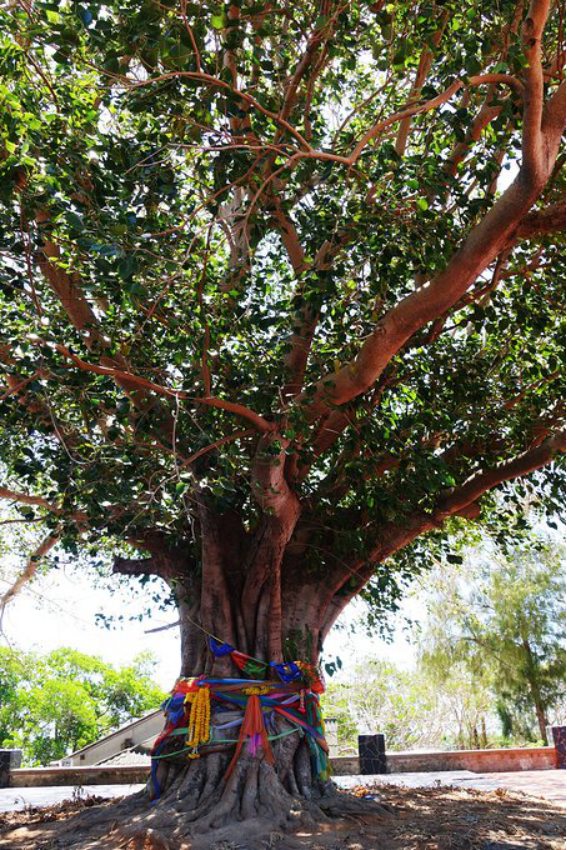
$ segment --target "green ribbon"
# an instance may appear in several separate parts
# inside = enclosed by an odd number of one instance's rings
[[[275,735],[269,735],[268,740],[272,741],[277,740],[298,732],[301,733],[302,729],[294,728]],[[167,758],[182,754],[193,749],[190,747],[186,747],[181,750],[151,757],[154,759],[158,759]],[[238,743],[238,739],[211,739],[206,745],[213,745],[218,743],[227,744],[234,744]],[[171,733],[170,737],[186,733],[188,729],[176,729]]]

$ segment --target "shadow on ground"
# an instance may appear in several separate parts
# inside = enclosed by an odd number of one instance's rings
[[[174,839],[167,845],[168,850],[277,850],[411,850],[558,850],[565,847],[565,823],[562,808],[548,801],[502,790],[488,791],[445,787],[409,788],[388,786],[374,789],[379,799],[391,808],[392,813],[378,817],[359,817],[324,825],[317,829],[300,829],[290,834],[248,829],[243,823],[194,840]],[[57,850],[69,847],[84,850],[162,850],[167,846],[148,835],[122,836],[118,827],[98,834],[85,832],[82,826],[86,816],[85,808],[103,810],[117,803],[90,798],[82,801],[69,802],[46,808],[0,815],[0,848],[6,850]],[[69,826],[76,826],[75,836],[69,836]]]

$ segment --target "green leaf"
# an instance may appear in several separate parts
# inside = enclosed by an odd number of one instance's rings
[[[119,262],[118,267],[118,272],[121,279],[124,280],[128,279],[137,272],[139,268],[137,260],[134,255],[129,255]]]
[[[219,12],[211,14],[211,24],[214,29],[219,30],[226,28],[227,24],[227,19],[225,10],[224,9]]]

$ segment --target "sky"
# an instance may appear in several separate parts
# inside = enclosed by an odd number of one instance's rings
[[[120,628],[109,630],[96,624],[96,614],[102,611],[107,615],[136,615],[140,609],[140,599],[123,590],[111,596],[107,590],[93,586],[83,572],[52,570],[39,578],[7,607],[4,622],[5,639],[1,641],[24,651],[35,650],[43,653],[62,646],[68,646],[83,652],[96,655],[115,665],[128,664],[140,652],[150,650],[158,660],[154,678],[166,691],[172,687],[179,671],[179,628],[148,634],[147,630],[176,622],[175,611],[158,612],[148,620],[127,622]],[[395,661],[401,666],[410,667],[414,657],[414,649],[406,640],[403,633],[403,615],[419,617],[421,606],[414,598],[404,603],[393,643],[369,637],[358,627],[353,634],[350,630],[360,616],[360,607],[350,606],[341,618],[340,626],[332,631],[325,645],[325,660],[341,659],[343,666],[337,678],[345,678],[359,658],[368,656]]]

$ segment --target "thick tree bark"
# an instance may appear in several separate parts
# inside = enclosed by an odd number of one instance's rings
[[[260,660],[277,662],[295,660],[316,663],[321,650],[321,603],[326,575],[306,576],[301,557],[291,555],[287,544],[295,523],[295,517],[289,522],[270,516],[263,518],[253,534],[246,531],[235,516],[215,513],[211,508],[202,507],[200,528],[202,556],[201,569],[187,562],[182,570],[178,563],[160,564],[160,573],[173,588],[179,608],[182,651],[181,677],[193,677],[205,672],[209,675],[237,675],[233,663],[213,658],[207,647],[207,635],[211,635]],[[123,558],[114,566],[121,572],[129,572]],[[139,565],[146,572],[148,560],[141,560]],[[281,573],[285,555],[284,579]]]
[[[215,658],[208,645],[210,635],[262,661],[316,661],[321,645],[321,576],[306,587],[300,560],[286,559],[286,573],[297,575],[297,586],[287,582],[282,596],[281,569],[287,543],[295,524],[295,512],[265,517],[252,534],[244,529],[235,515],[218,514],[204,502],[200,507],[201,566],[179,553],[162,550],[140,561],[116,559],[115,571],[127,574],[157,572],[171,585],[178,603],[182,661],[180,673],[181,677],[246,678],[229,656]],[[163,752],[179,754],[156,759],[160,797],[153,808],[152,823],[161,829],[175,815],[176,827],[188,833],[204,832],[234,821],[259,818],[285,829],[299,818],[324,820],[328,813],[342,813],[360,803],[337,793],[331,783],[317,771],[309,739],[281,715],[273,716],[271,745],[276,764],[270,765],[262,749],[253,756],[245,745],[228,780],[224,777],[235,750],[235,742],[241,725],[216,730],[217,725],[243,719],[242,711],[215,713],[213,700],[212,739],[199,758],[190,760],[182,750],[184,737],[173,737]],[[275,672],[266,676],[279,682]]]

